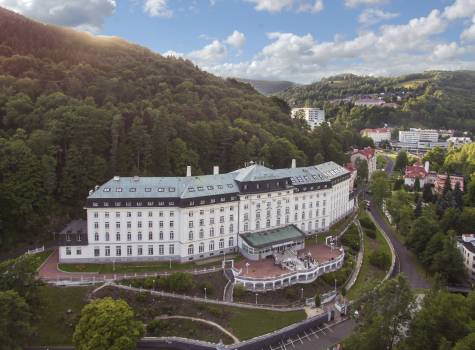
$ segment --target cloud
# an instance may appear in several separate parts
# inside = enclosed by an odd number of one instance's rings
[[[273,13],[282,11],[283,9],[287,9],[293,6],[293,0],[245,0],[248,2],[254,3],[255,5],[255,9],[258,11],[267,11]]]
[[[376,30],[363,32],[348,40],[336,38],[332,41],[319,42],[312,34],[299,35],[292,33],[273,32],[267,34],[270,43],[250,60],[237,63],[201,64],[202,68],[218,75],[268,79],[286,79],[303,83],[307,83],[328,75],[346,72],[369,75],[391,75],[411,73],[431,69],[475,69],[474,48],[453,42],[447,43],[441,42],[440,34],[446,31],[450,23],[445,8],[443,11],[433,10],[427,16],[411,19],[407,23],[395,25],[384,25]]]
[[[314,4],[310,3],[304,2],[299,5],[297,9],[297,12],[304,12],[317,13],[323,10],[324,9],[324,5],[323,0],[315,0]]]
[[[186,56],[198,63],[215,63],[220,61],[227,57],[227,50],[225,46],[218,40],[214,40],[214,41],[199,50],[193,51]]]
[[[226,38],[225,43],[226,43],[232,46],[237,49],[240,49],[245,44],[246,40],[246,38],[244,34],[236,30],[234,30],[234,32]]]
[[[399,16],[399,13],[388,12],[384,12],[383,10],[372,8],[371,8],[364,10],[359,16],[358,21],[359,23],[365,26],[371,26],[380,22],[383,21],[395,18]]]
[[[248,2],[255,4],[255,9],[258,11],[266,11],[272,13],[276,13],[280,12],[284,10],[293,10],[297,12],[302,12],[317,13],[323,10],[324,6],[323,0],[244,0]]]
[[[389,0],[345,0],[345,5],[348,7],[356,7],[360,5],[370,5],[374,6],[375,5],[379,5],[384,4],[389,2]]]
[[[461,38],[464,42],[469,41],[475,41],[475,15],[472,20],[472,25],[468,28],[464,30],[461,34]]]
[[[171,11],[168,7],[167,0],[146,0],[144,3],[143,8],[144,12],[153,17],[171,17],[173,14],[172,9]]]
[[[116,6],[116,0],[71,0],[67,1],[61,0],[0,0],[0,6],[4,7],[42,22],[71,27],[82,30],[96,32],[102,27],[105,18],[111,16],[115,10]]]
[[[461,18],[468,18],[475,14],[475,0],[457,0],[451,5],[446,7],[443,14],[446,19],[450,20],[455,20]]]

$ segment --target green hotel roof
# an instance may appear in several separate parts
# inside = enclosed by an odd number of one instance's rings
[[[305,238],[305,234],[299,229],[294,225],[289,225],[287,226],[273,229],[257,232],[249,233],[241,235],[241,238],[250,246],[254,248],[261,248],[271,246],[277,244],[283,243],[287,241],[297,240],[301,240]]]

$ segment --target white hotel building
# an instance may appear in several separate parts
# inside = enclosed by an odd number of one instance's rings
[[[319,126],[325,122],[325,112],[323,109],[313,108],[292,108],[291,113],[291,118],[301,118],[306,121],[310,128],[313,129]]]
[[[294,161],[291,168],[273,170],[253,162],[247,167],[221,175],[216,166],[213,175],[192,176],[189,168],[187,177],[115,177],[91,192],[86,201],[87,220],[75,220],[60,233],[60,262],[83,263],[102,262],[151,261],[169,260],[185,262],[242,250],[244,245],[241,235],[270,234],[277,228],[290,227],[307,234],[328,230],[331,225],[353,211],[354,203],[350,181],[350,172],[343,167],[331,162],[313,166],[296,168]]]

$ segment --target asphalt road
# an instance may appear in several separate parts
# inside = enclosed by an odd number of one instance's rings
[[[334,345],[339,343],[350,335],[355,327],[355,322],[350,319],[332,327],[332,332],[328,332],[324,335],[319,335],[318,339],[314,337],[310,340],[304,339],[302,344],[294,344],[294,347],[288,346],[287,345],[287,349],[308,350],[325,350]]]
[[[420,274],[417,270],[413,259],[415,259],[404,245],[397,238],[392,228],[388,225],[381,212],[372,202],[371,205],[371,214],[375,220],[387,235],[392,243],[396,253],[396,268],[400,273],[404,273],[408,279],[412,288],[430,288],[430,285],[424,276]],[[387,162],[385,170],[388,175],[392,173],[394,166],[394,161],[387,157]]]

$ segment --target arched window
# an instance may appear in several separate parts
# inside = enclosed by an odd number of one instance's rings
[[[193,244],[190,244],[188,247],[188,255],[193,255],[194,253],[194,248]]]
[[[219,244],[219,249],[223,249],[224,247],[224,239],[220,239]]]
[[[204,244],[202,241],[199,245],[199,253],[203,253],[204,251]]]
[[[233,247],[234,245],[234,237],[229,237],[229,241],[228,244],[229,242],[229,247]]]
[[[215,247],[214,246],[214,242],[212,239],[209,243],[209,251],[214,251]]]

